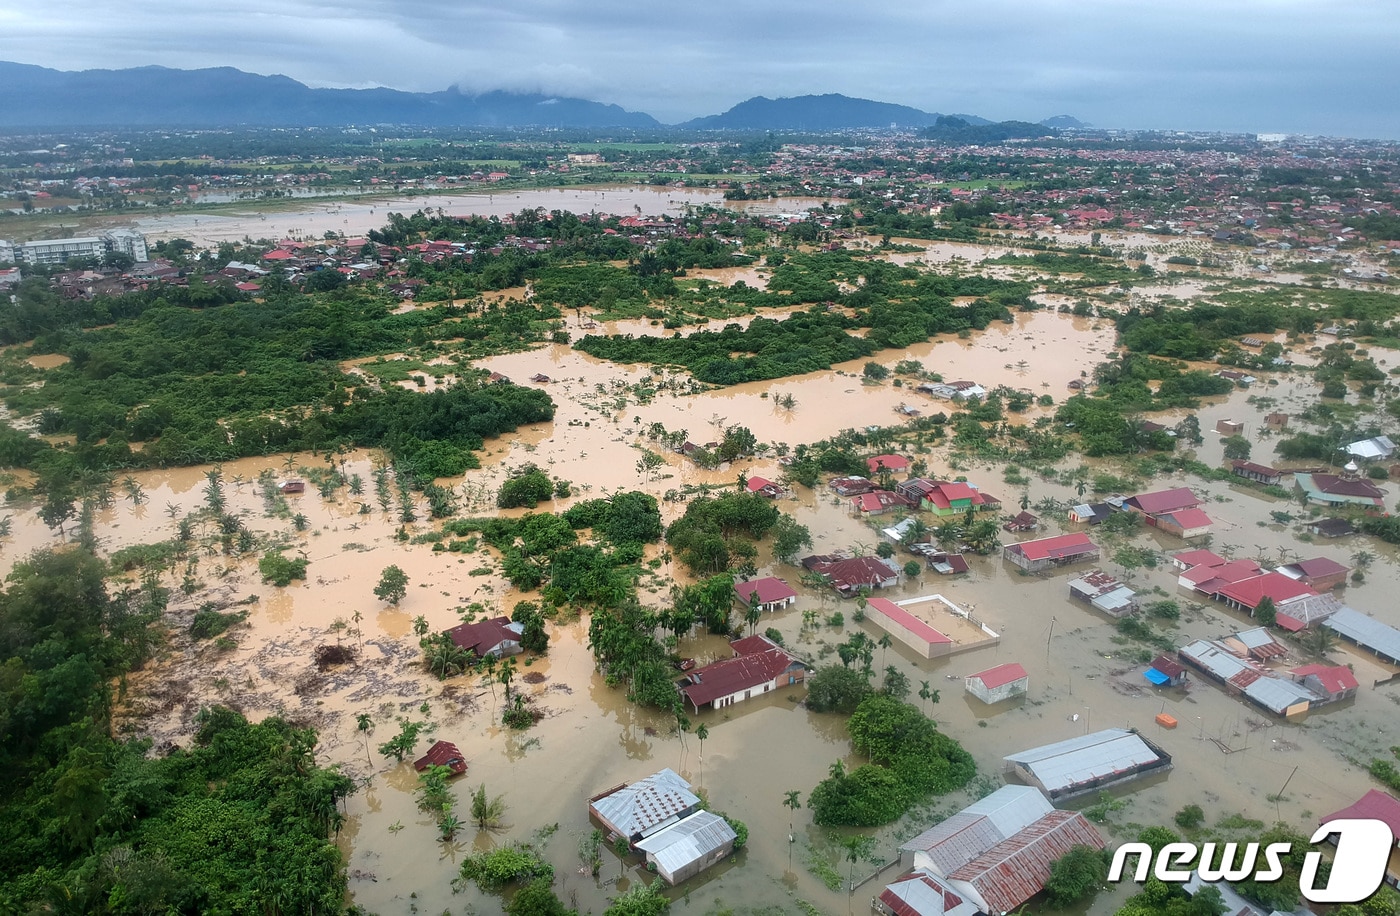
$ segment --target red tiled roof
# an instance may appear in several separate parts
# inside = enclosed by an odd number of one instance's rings
[[[1169,520],[1175,525],[1184,531],[1204,527],[1208,527],[1213,524],[1211,520],[1205,512],[1197,508],[1189,508],[1161,514],[1158,517]]]
[[[1333,820],[1346,819],[1375,819],[1383,821],[1389,825],[1393,834],[1400,835],[1400,800],[1382,791],[1373,789],[1367,792],[1360,800],[1348,807],[1320,819],[1319,824],[1325,824]]]
[[[1226,560],[1207,549],[1197,549],[1180,552],[1173,555],[1173,559],[1185,565],[1188,569],[1199,565],[1216,566],[1226,564]]]
[[[884,561],[871,557],[860,557],[815,564],[813,570],[827,576],[838,587],[858,587],[897,577],[899,573]]]
[[[696,707],[737,692],[771,682],[794,664],[802,664],[784,650],[769,642],[766,649],[715,662],[692,671],[682,682],[680,691]],[[751,639],[766,639],[766,637],[752,637]]]
[[[1251,609],[1255,608],[1264,597],[1270,597],[1275,605],[1293,598],[1316,593],[1313,589],[1303,583],[1276,572],[1268,573],[1228,584],[1219,589],[1219,593]]]
[[[1359,688],[1359,684],[1352,671],[1345,666],[1330,666],[1319,664],[1311,664],[1290,670],[1291,674],[1305,677],[1314,674],[1329,693],[1337,693],[1347,690]]]
[[[867,459],[867,464],[871,473],[875,473],[882,468],[892,472],[906,469],[909,465],[909,460],[903,456],[892,454],[885,454],[872,457]]]
[[[1030,560],[1041,560],[1053,557],[1057,558],[1096,551],[1097,547],[1082,531],[1058,536],[1022,542],[1018,544],[1009,545],[1008,549],[1018,551]]]
[[[1264,476],[1277,476],[1280,472],[1274,468],[1262,465],[1241,459],[1232,460],[1232,467],[1236,470],[1242,470]]]
[[[767,577],[744,582],[737,582],[733,585],[735,591],[741,600],[747,603],[750,599],[750,595],[757,593],[759,603],[764,604],[796,597],[796,592],[784,581],[775,577]]]
[[[473,623],[465,623],[449,629],[446,633],[458,647],[474,651],[480,656],[503,641],[518,639],[517,634],[504,628],[511,622],[507,616],[498,617]]]
[[[1320,577],[1346,573],[1350,568],[1325,557],[1317,557],[1296,562],[1291,565],[1300,571],[1305,577]]]
[[[414,761],[415,770],[422,771],[430,765],[448,767],[454,774],[466,773],[467,767],[464,757],[454,743],[444,741],[437,741],[432,745],[424,756]]]
[[[1029,676],[1023,667],[1016,663],[1006,663],[974,674],[969,677],[980,679],[988,689],[993,689]]]
[[[872,608],[931,644],[947,644],[953,642],[950,638],[938,630],[887,599],[876,597],[867,599],[867,612]]]
[[[1183,487],[1141,494],[1130,498],[1127,503],[1140,509],[1149,515],[1153,515],[1198,506],[1199,501],[1191,490]]]
[[[1368,481],[1360,479],[1349,479],[1329,474],[1315,473],[1310,476],[1314,487],[1320,492],[1331,495],[1353,496],[1377,499],[1383,499],[1385,495],[1384,491]]]

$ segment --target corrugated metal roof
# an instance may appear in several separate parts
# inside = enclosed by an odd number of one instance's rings
[[[1324,824],[1337,819],[1364,818],[1372,818],[1382,820],[1390,826],[1393,834],[1400,835],[1400,800],[1382,791],[1373,789],[1367,792],[1360,800],[1348,807],[1320,819],[1319,823]]]
[[[1244,693],[1254,701],[1278,714],[1283,714],[1290,708],[1300,703],[1311,704],[1320,698],[1305,686],[1286,679],[1266,676],[1258,678],[1244,688]]]
[[[910,873],[885,888],[879,899],[896,916],[975,916],[979,911],[978,906],[944,885],[931,873],[922,869]]]
[[[1028,786],[1006,785],[900,846],[901,851],[922,852],[928,855],[938,873],[947,874],[1033,823],[1054,809],[1041,790]]]
[[[1078,844],[1102,850],[1105,841],[1079,812],[1054,810],[1011,838],[949,875],[949,881],[965,881],[975,888],[990,912],[1009,912],[1042,890],[1050,875],[1051,865]]]
[[[1197,640],[1177,650],[1180,656],[1191,661],[1218,678],[1226,680],[1252,668],[1242,660],[1213,643],[1206,640]]]
[[[1126,729],[1113,728],[1006,756],[1004,760],[1025,766],[1048,792],[1054,793],[1085,782],[1156,762],[1162,758],[1138,735]]]
[[[719,850],[736,839],[736,834],[724,818],[709,811],[701,810],[637,843],[637,848],[649,853],[664,871],[672,873]]]
[[[1400,660],[1400,630],[1373,619],[1349,607],[1343,607],[1326,620],[1323,625],[1373,651],[1393,659]]]
[[[679,813],[699,803],[699,798],[690,791],[689,783],[668,767],[657,773],[629,785],[592,803],[601,818],[629,837],[639,833],[644,834],[674,818]]]

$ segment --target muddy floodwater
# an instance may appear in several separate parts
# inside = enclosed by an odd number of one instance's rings
[[[496,193],[483,190],[457,193],[386,194],[377,197],[365,196],[353,199],[325,198],[263,206],[250,202],[245,210],[236,206],[216,212],[167,214],[137,218],[128,223],[152,241],[181,237],[207,248],[245,239],[321,239],[327,231],[357,237],[385,225],[390,212],[409,214],[421,210],[453,216],[505,216],[526,209],[565,210],[580,214],[629,215],[680,215],[687,207],[707,204],[758,213],[804,212],[825,202],[823,198],[779,198],[750,201],[725,201],[721,191],[698,188],[678,188],[637,185],[607,185],[593,187],[534,189]]]
[[[670,766],[705,791],[713,807],[747,822],[750,846],[733,860],[675,889],[676,912],[701,914],[740,905],[795,912],[800,899],[824,914],[863,911],[893,870],[849,895],[828,890],[803,863],[814,855],[847,873],[805,808],[792,814],[781,804],[788,790],[807,795],[836,760],[855,766],[842,717],[807,712],[800,687],[695,717],[710,729],[704,745],[659,713],[635,709],[593,670],[585,618],[552,625],[550,654],[520,667],[515,683],[545,715],[533,728],[515,733],[499,726],[503,688],[466,676],[440,682],[422,672],[412,620],[421,615],[435,632],[457,624],[468,605],[507,615],[521,596],[504,581],[491,551],[441,552],[398,538],[399,518],[378,508],[371,483],[375,453],[343,455],[343,470],[364,480],[366,494],[293,495],[284,515],[269,514],[254,480],[260,472],[302,477],[328,460],[307,454],[240,460],[220,468],[228,511],[310,561],[306,580],[282,589],[260,582],[255,561],[196,550],[197,568],[170,573],[172,640],[163,658],[127,679],[119,727],[164,742],[187,743],[200,705],[225,702],[255,717],[276,712],[320,730],[319,758],[361,780],[340,836],[355,902],[380,914],[501,913],[501,897],[451,887],[462,856],[511,840],[542,842],[564,900],[594,913],[646,872],[608,852],[598,880],[580,872],[576,845],[589,831],[587,797]],[[1104,829],[1111,844],[1134,836],[1133,824],[1165,824],[1182,805],[1199,803],[1211,818],[1235,813],[1305,829],[1374,786],[1362,765],[1399,741],[1395,686],[1371,686],[1393,672],[1366,654],[1337,646],[1329,658],[1353,665],[1362,686],[1357,698],[1286,724],[1195,677],[1187,691],[1154,689],[1109,619],[1069,599],[1065,583],[1091,566],[1028,577],[996,556],[970,558],[971,574],[949,579],[927,572],[893,589],[895,600],[938,593],[1000,633],[1000,643],[931,662],[894,645],[875,659],[940,692],[929,713],[976,757],[981,790],[1000,784],[1003,755],[1112,725],[1140,728],[1174,757],[1172,772],[1113,791],[1125,804]],[[893,383],[864,384],[860,360],[810,375],[685,394],[685,376],[600,361],[560,344],[478,361],[524,384],[537,372],[558,407],[555,419],[486,443],[481,468],[452,481],[467,515],[490,515],[504,470],[529,461],[573,482],[577,498],[636,488],[661,496],[688,483],[732,483],[740,471],[777,479],[783,470],[772,457],[706,471],[642,438],[652,422],[705,442],[727,425],[744,424],[764,443],[797,445],[853,428],[897,423],[899,407],[933,413],[948,406]],[[1111,323],[1047,312],[1023,314],[964,339],[944,338],[877,357],[884,366],[912,358],[945,378],[1016,387],[1062,400],[1068,383],[1104,359],[1114,344]],[[1345,589],[1347,604],[1399,626],[1400,564],[1393,549],[1368,540],[1306,543],[1269,513],[1297,507],[1230,484],[1182,477],[1155,480],[1143,487],[1192,486],[1216,523],[1215,547],[1269,560],[1326,555],[1343,563],[1362,546],[1376,555],[1363,584]],[[373,750],[396,731],[399,716],[422,720],[465,752],[471,770],[454,784],[463,819],[477,785],[506,801],[503,823],[494,830],[466,829],[447,845],[414,802],[415,773]],[[207,467],[134,474],[145,500],[117,496],[95,523],[103,551],[173,538],[178,518],[203,504]],[[800,571],[760,554],[761,573],[783,576],[799,591],[799,602],[763,620],[817,665],[834,662],[833,646],[861,627],[878,640],[877,627],[852,621],[856,605],[800,585]],[[1311,379],[1283,376],[1278,385],[1212,399],[1197,412],[1206,438],[1196,456],[1212,466],[1224,459],[1215,421],[1243,419],[1257,462],[1273,461],[1271,439],[1257,438],[1263,410],[1246,399],[1265,393],[1291,413],[1317,399]],[[816,552],[873,548],[881,535],[828,491],[800,489],[780,506],[811,529]],[[1169,634],[1174,645],[1247,628],[1248,618],[1178,591],[1174,569],[1165,563],[1132,578],[1146,600],[1173,598],[1184,610]],[[965,475],[1014,511],[1021,498],[1078,501],[1074,488],[1031,476],[1030,484],[1008,484],[1002,466],[953,467],[942,446],[920,455],[932,476]],[[963,694],[961,676],[1013,660],[1031,674],[1028,697],[990,707]],[[249,614],[228,648],[192,641],[184,632],[197,607],[242,602]],[[970,791],[937,800],[916,816],[875,832],[883,859],[892,858],[897,844],[975,797]],[[4,544],[4,565],[58,539],[30,510],[12,507],[13,531]],[[408,598],[390,608],[371,594],[381,570],[394,563],[409,575]],[[660,607],[680,569],[664,564],[639,582],[643,602]],[[727,655],[723,640],[699,634],[681,640],[677,651],[703,661]],[[315,647],[337,643],[354,647],[356,660],[319,672],[311,660]],[[1137,534],[1133,542],[1169,553],[1189,545],[1157,532]],[[636,466],[643,447],[661,451],[665,466],[644,478]],[[1006,540],[1072,531],[1063,511],[1045,514],[1043,531]],[[844,623],[803,629],[804,610],[825,619],[839,608]],[[1109,914],[1128,890],[1101,896],[1086,912]],[[1181,724],[1169,731],[1153,722],[1165,710]],[[361,712],[372,717],[373,733],[356,730]],[[410,538],[433,527],[421,520],[404,530]],[[1033,406],[1026,422],[1054,410]],[[663,503],[668,521],[684,506]]]

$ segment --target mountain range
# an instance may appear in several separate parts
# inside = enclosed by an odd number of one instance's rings
[[[659,128],[665,126],[650,115],[591,100],[531,93],[491,92],[473,95],[456,88],[421,94],[389,89],[314,89],[288,77],[252,74],[229,67],[183,70],[153,66],[116,70],[61,71],[32,65],[0,61],[0,128],[67,128],[117,126],[329,126],[385,124],[443,127]],[[947,116],[901,105],[831,94],[774,99],[757,96],[718,114],[671,126],[691,130],[768,130],[823,131],[859,128],[931,128],[942,118],[954,117],[974,127],[993,123],[971,114]],[[1066,115],[1041,123],[1054,128],[1082,125]]]

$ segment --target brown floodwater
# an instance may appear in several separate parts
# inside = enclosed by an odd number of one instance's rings
[[[421,210],[455,216],[505,216],[526,209],[565,210],[580,214],[633,215],[679,215],[692,205],[728,206],[757,213],[803,212],[824,202],[823,198],[781,198],[741,202],[725,202],[722,191],[700,188],[677,188],[640,185],[608,185],[600,186],[534,189],[496,193],[484,190],[453,193],[397,194],[391,192],[375,197],[308,199],[289,206],[260,207],[251,202],[245,211],[235,207],[200,213],[181,212],[136,218],[128,223],[152,241],[181,237],[208,248],[249,238],[321,240],[327,231],[357,237],[386,225],[389,212],[409,214]]]
[[[796,842],[790,845],[786,791],[809,792],[836,759],[855,766],[841,718],[809,713],[795,690],[697,717],[710,728],[704,747],[659,713],[634,709],[593,671],[585,619],[554,626],[551,653],[520,669],[515,683],[545,715],[524,733],[499,727],[502,690],[469,677],[439,682],[422,672],[411,622],[421,614],[434,631],[459,623],[459,608],[478,602],[490,613],[508,613],[520,596],[501,577],[491,553],[443,553],[397,540],[398,518],[377,508],[371,475],[374,453],[345,455],[345,470],[364,479],[365,495],[306,493],[286,500],[306,525],[267,515],[253,479],[264,469],[286,478],[327,461],[307,454],[230,461],[221,468],[229,510],[310,560],[307,580],[282,589],[259,582],[255,561],[199,552],[190,595],[178,589],[185,569],[170,573],[172,640],[165,657],[129,678],[119,727],[164,741],[187,742],[200,704],[232,703],[254,717],[275,712],[320,729],[319,758],[366,782],[349,801],[342,835],[355,901],[377,913],[500,912],[500,898],[450,886],[463,855],[558,824],[544,843],[563,898],[594,913],[642,872],[607,853],[600,880],[578,873],[577,841],[590,830],[585,799],[602,789],[670,766],[704,788],[715,807],[745,819],[750,828],[750,848],[735,861],[677,890],[700,913],[738,904],[792,911],[797,897],[827,914],[846,911],[846,893],[829,891],[802,865],[809,845],[825,842],[805,808],[793,814]],[[1163,823],[1184,804],[1200,803],[1212,818],[1233,812],[1304,829],[1373,786],[1361,762],[1400,742],[1394,686],[1369,687],[1391,670],[1365,655],[1339,646],[1330,658],[1353,664],[1363,687],[1355,700],[1286,725],[1198,679],[1186,692],[1150,689],[1109,620],[1069,600],[1064,583],[1087,566],[1044,577],[1025,576],[996,557],[971,557],[971,574],[951,580],[928,573],[893,590],[896,599],[940,592],[1002,634],[1001,642],[947,659],[924,661],[896,646],[875,658],[942,694],[930,713],[975,756],[980,773],[999,781],[1002,755],[1111,725],[1140,727],[1175,757],[1170,775],[1114,791],[1128,804],[1110,823]],[[740,470],[778,478],[782,469],[771,456],[708,472],[644,440],[653,421],[708,441],[726,424],[746,424],[763,442],[796,445],[848,428],[895,423],[901,403],[929,412],[948,408],[905,387],[863,384],[860,359],[820,373],[690,394],[686,375],[609,364],[558,344],[478,362],[521,381],[542,371],[559,410],[554,420],[487,443],[482,468],[454,481],[468,515],[489,514],[504,469],[530,461],[574,482],[581,498],[633,487],[660,495],[684,483],[731,483]],[[1110,324],[1037,311],[962,339],[942,339],[877,357],[886,366],[910,358],[943,375],[1064,396],[1066,383],[1102,360],[1113,344]],[[1377,556],[1363,585],[1346,590],[1348,604],[1400,626],[1400,614],[1386,598],[1400,587],[1396,549],[1366,540],[1309,544],[1269,515],[1291,505],[1225,483],[1171,476],[1144,487],[1189,485],[1209,501],[1217,548],[1232,544],[1240,556],[1328,556],[1341,561],[1363,546]],[[464,820],[476,785],[505,797],[505,823],[495,831],[465,830],[449,845],[414,804],[412,770],[372,751],[395,731],[399,716],[425,719],[466,752],[471,768],[455,789]],[[146,497],[140,506],[121,494],[95,520],[103,551],[174,537],[177,518],[203,504],[206,467],[134,473]],[[1196,457],[1213,465],[1224,457],[1215,421],[1243,419],[1257,461],[1272,461],[1272,439],[1256,438],[1263,413],[1275,408],[1294,413],[1317,398],[1311,378],[1284,376],[1278,383],[1211,399],[1197,411],[1205,437]],[[763,620],[820,664],[855,630],[880,631],[851,619],[856,605],[813,592],[763,550],[759,564],[798,587],[798,605]],[[800,491],[779,505],[812,530],[815,551],[874,549],[879,532],[827,492]],[[1177,599],[1185,608],[1172,642],[1222,635],[1250,625],[1239,614],[1180,595],[1171,568],[1139,571],[1133,586]],[[1012,508],[1021,498],[1078,501],[1073,488],[1033,476],[1029,485],[1008,485],[999,466],[951,464],[945,447],[923,453],[933,475],[963,474]],[[990,708],[962,694],[960,676],[1013,660],[1031,675],[1028,697]],[[252,600],[233,649],[192,643],[183,631],[201,603]],[[12,526],[0,567],[58,539],[30,510],[11,506]],[[381,570],[392,563],[408,572],[410,592],[399,608],[388,608],[371,593]],[[319,673],[310,659],[315,646],[338,641],[357,647],[357,661]],[[936,818],[932,814],[875,832],[883,854]],[[723,641],[697,634],[681,641],[677,651],[703,659],[723,656]],[[646,480],[636,468],[640,445],[660,451],[667,464]],[[823,618],[840,607],[845,624],[804,631],[801,612],[816,609]],[[643,601],[660,607],[667,584],[649,575],[641,581]],[[1157,533],[1136,535],[1135,543],[1171,552],[1187,545]],[[1096,901],[1087,912],[1106,915],[1127,890]],[[960,793],[933,805],[938,817],[970,800]],[[1166,732],[1152,722],[1161,710],[1175,714],[1181,727]],[[642,404],[634,384],[668,382]],[[376,723],[368,742],[355,728],[359,712]],[[1062,511],[1035,537],[1068,529]],[[1094,461],[1094,471],[1120,472],[1114,462]],[[856,891],[855,907],[877,888],[873,883]],[[794,396],[792,410],[776,407],[780,393]],[[1251,394],[1274,398],[1274,405],[1249,404]],[[1291,776],[1284,800],[1269,800]],[[665,503],[668,520],[683,507]]]

